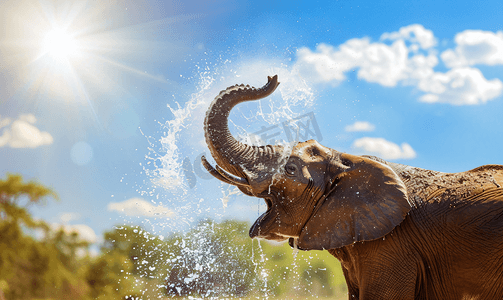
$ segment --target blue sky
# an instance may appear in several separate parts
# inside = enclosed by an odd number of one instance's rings
[[[32,210],[37,217],[78,230],[90,240],[99,242],[102,232],[120,224],[138,223],[160,234],[187,229],[201,218],[254,220],[264,208],[262,201],[241,195],[201,171],[198,158],[205,150],[202,122],[206,108],[219,91],[231,85],[243,83],[261,87],[268,75],[278,74],[281,85],[274,95],[259,102],[242,104],[233,111],[231,129],[241,139],[257,142],[263,125],[271,139],[290,140],[285,124],[300,125],[301,137],[317,138],[323,145],[354,154],[373,154],[392,161],[445,172],[460,172],[485,164],[503,164],[501,154],[503,129],[503,4],[499,1],[472,2],[430,1],[407,3],[400,1],[304,1],[113,1],[107,4],[94,1],[3,1],[0,5],[0,110],[0,177],[5,178],[7,173],[17,173],[51,187],[59,194],[60,200]]]

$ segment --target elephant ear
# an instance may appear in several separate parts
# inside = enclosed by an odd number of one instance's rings
[[[408,199],[405,185],[395,172],[387,165],[365,157],[346,154],[341,154],[338,166],[329,166],[333,177],[332,184],[326,198],[322,199],[307,222],[302,230],[298,240],[298,247],[305,250],[315,250],[339,248],[360,241],[367,241],[381,238],[402,222],[412,206]]]

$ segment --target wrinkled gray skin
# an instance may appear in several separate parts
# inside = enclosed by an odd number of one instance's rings
[[[245,194],[266,199],[268,209],[255,223],[250,230],[250,236],[274,240],[289,240],[291,246],[296,241],[299,248],[305,250],[326,249],[341,262],[348,288],[349,299],[503,299],[503,165],[488,165],[460,173],[441,173],[384,161],[375,157],[350,155],[323,146],[313,140],[297,144],[290,153],[284,154],[285,148],[276,145],[260,147],[251,146],[238,142],[230,133],[227,126],[227,118],[232,107],[241,102],[260,99],[271,94],[279,84],[275,75],[260,90],[244,85],[230,87],[218,95],[209,108],[205,121],[206,142],[217,165],[214,169],[203,157],[203,163],[210,173],[226,183],[238,186]]]

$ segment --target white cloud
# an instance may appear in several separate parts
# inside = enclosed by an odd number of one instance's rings
[[[356,121],[354,124],[348,125],[343,129],[347,131],[348,132],[361,131],[365,131],[369,132],[370,131],[374,131],[375,127],[375,125],[366,121]]]
[[[477,64],[494,65],[503,64],[503,32],[499,31],[495,33],[489,31],[475,30],[466,30],[457,34],[456,33],[455,41],[457,45],[454,50],[450,49],[445,51],[440,56],[448,68],[470,66]]]
[[[62,223],[66,224],[72,221],[78,220],[82,217],[79,216],[81,215],[77,213],[73,213],[69,212],[70,213],[64,213],[60,214],[59,219],[60,219]]]
[[[56,224],[54,223],[50,225],[54,232],[55,231],[61,230],[62,228],[65,233],[70,234],[76,232],[79,236],[81,240],[93,243],[97,242],[98,239],[96,234],[92,228],[87,225],[83,224],[67,225],[68,224],[61,225],[63,224]]]
[[[400,28],[398,32],[384,33],[381,37],[381,42],[371,43],[370,38],[357,38],[349,40],[337,47],[325,44],[321,44],[313,51],[305,47],[298,50],[295,66],[303,76],[317,82],[323,82],[338,84],[347,78],[345,73],[349,71],[356,71],[359,79],[389,87],[393,87],[399,84],[414,86],[426,94],[419,97],[420,101],[431,103],[439,102],[460,105],[481,104],[500,96],[503,91],[503,83],[498,79],[487,80],[479,69],[458,67],[478,63],[494,64],[503,62],[503,32],[495,34],[490,32],[474,31],[465,31],[455,36],[458,46],[455,51],[449,50],[443,53],[442,57],[448,66],[456,67],[444,73],[434,71],[434,67],[438,65],[438,56],[435,47],[437,43],[432,31],[426,29],[421,25],[415,24]],[[392,42],[391,46],[385,43]]]
[[[315,81],[339,83],[346,78],[344,73],[355,69],[359,69],[357,73],[358,78],[390,87],[396,86],[398,82],[420,76],[439,62],[434,53],[426,55],[416,53],[418,49],[429,49],[436,44],[436,40],[430,30],[426,30],[422,25],[415,24],[403,27],[397,32],[383,34],[380,40],[390,40],[394,42],[390,45],[381,42],[371,43],[369,38],[357,38],[349,40],[337,47],[321,43],[314,52],[307,48],[300,48],[297,53],[298,59],[296,65],[302,73],[312,77]],[[408,57],[411,51],[417,54],[411,58]],[[406,42],[410,44],[408,48]]]
[[[345,131],[348,132],[369,132],[375,130],[375,125],[372,124],[366,121],[357,121],[353,124],[345,126]]]
[[[10,118],[6,118],[2,119],[0,117],[0,128],[2,128],[9,125],[11,123],[11,119]]]
[[[456,105],[472,105],[484,103],[501,95],[503,88],[503,83],[498,79],[487,80],[483,75],[479,69],[466,67],[464,68],[456,68],[444,73],[435,73],[431,76],[423,79],[418,83],[418,88],[422,91],[427,93],[420,97],[420,101],[431,103],[438,102]]]
[[[400,40],[395,42],[390,46],[382,43],[370,43],[369,38],[355,39],[348,40],[348,41],[336,48],[330,45],[324,44],[320,44],[314,52],[307,48],[300,48],[297,53],[298,58],[296,65],[301,74],[306,74],[316,81],[338,83],[345,79],[345,72],[358,68],[357,75],[359,79],[363,79],[369,82],[375,82],[385,86],[395,86],[397,82],[405,78],[406,65],[408,52],[404,42]]]
[[[370,154],[378,156],[383,159],[388,159],[392,160],[397,159],[412,159],[416,157],[416,153],[409,144],[403,142],[400,146],[392,142],[388,141],[383,138],[377,138],[366,137],[355,140],[352,147],[358,150],[362,151],[366,154]]]
[[[431,48],[437,44],[437,42],[432,31],[425,29],[422,25],[418,24],[411,25],[400,28],[398,32],[387,33],[381,34],[381,40],[405,40],[409,41],[413,44],[416,44],[423,49],[427,49]],[[412,48],[415,50],[415,47]]]
[[[133,198],[120,202],[115,202],[109,203],[107,207],[109,211],[116,211],[122,214],[129,216],[159,217],[168,217],[172,216],[174,212],[171,210],[162,206],[155,206],[151,204],[151,203],[140,198]]]
[[[4,128],[0,136],[0,147],[7,146],[14,148],[35,148],[44,145],[52,144],[54,138],[47,132],[43,132],[33,125],[36,121],[35,115],[31,114],[20,115],[18,119],[12,122],[8,118],[1,120],[0,118],[0,128]]]

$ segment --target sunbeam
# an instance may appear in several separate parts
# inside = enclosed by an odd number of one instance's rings
[[[75,2],[57,6],[50,2],[39,2],[35,5],[28,1],[11,8],[8,24],[18,24],[5,29],[5,34],[0,41],[1,62],[5,70],[9,70],[11,81],[17,83],[17,92],[22,89],[32,95],[36,93],[39,101],[64,102],[73,106],[88,107],[96,119],[96,111],[104,111],[102,105],[111,105],[104,102],[115,103],[124,99],[132,92],[129,77],[140,77],[145,85],[145,80],[168,84],[173,84],[160,73],[152,75],[150,68],[138,68],[138,62],[143,61],[145,57],[158,57],[161,52],[165,57],[177,54],[182,46],[180,42],[159,40],[150,32],[158,29],[159,24],[169,25],[185,19],[176,17],[141,23],[134,23],[134,13],[127,12],[113,5],[94,2]],[[103,93],[108,93],[110,97],[102,97]]]

